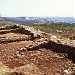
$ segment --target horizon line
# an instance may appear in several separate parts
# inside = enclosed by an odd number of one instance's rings
[[[3,17],[74,17],[75,18],[74,16],[0,16]]]

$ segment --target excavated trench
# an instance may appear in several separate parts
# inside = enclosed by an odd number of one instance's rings
[[[46,33],[40,32],[42,34],[39,34],[39,32],[33,29],[35,28],[32,28],[32,30],[29,26],[27,29],[27,25],[25,28],[25,26],[15,25],[8,25],[0,27],[0,62],[1,62],[3,66],[0,66],[0,75],[74,75],[75,73],[75,47],[73,46],[71,46],[60,43],[53,41],[50,39],[51,35],[47,35]],[[38,36],[34,36],[35,33]],[[6,67],[3,67],[4,65]],[[3,68],[3,71],[2,69]]]

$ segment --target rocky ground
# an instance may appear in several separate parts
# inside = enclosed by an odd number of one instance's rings
[[[36,30],[32,27],[25,26],[19,25],[4,25],[6,26],[1,26],[0,29],[0,75],[75,75],[75,60],[74,62],[75,55],[74,57],[75,53],[75,42],[74,42],[75,40],[72,40],[55,36],[51,34],[45,33],[38,30]]]

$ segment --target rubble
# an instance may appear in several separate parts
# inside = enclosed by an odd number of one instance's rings
[[[73,40],[71,40],[67,38],[61,38],[58,36],[57,36],[43,32],[39,30],[37,30],[32,27],[22,25],[16,24],[18,25],[9,25],[1,26],[0,29],[0,60],[3,66],[0,65],[0,75],[30,75],[69,75],[74,74],[75,68],[74,64],[75,62],[75,41]]]

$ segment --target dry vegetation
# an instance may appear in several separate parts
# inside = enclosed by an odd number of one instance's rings
[[[43,24],[45,25],[29,25],[27,26],[31,26],[38,30],[38,29],[47,33],[50,33],[54,35],[59,35],[63,37],[68,37],[66,38],[70,37],[74,37],[73,36],[75,37],[75,26],[70,25],[72,26],[68,25],[62,25],[58,24],[54,25],[55,24],[51,25],[47,25]],[[59,32],[57,32],[58,29]],[[61,31],[63,32],[60,32]]]

